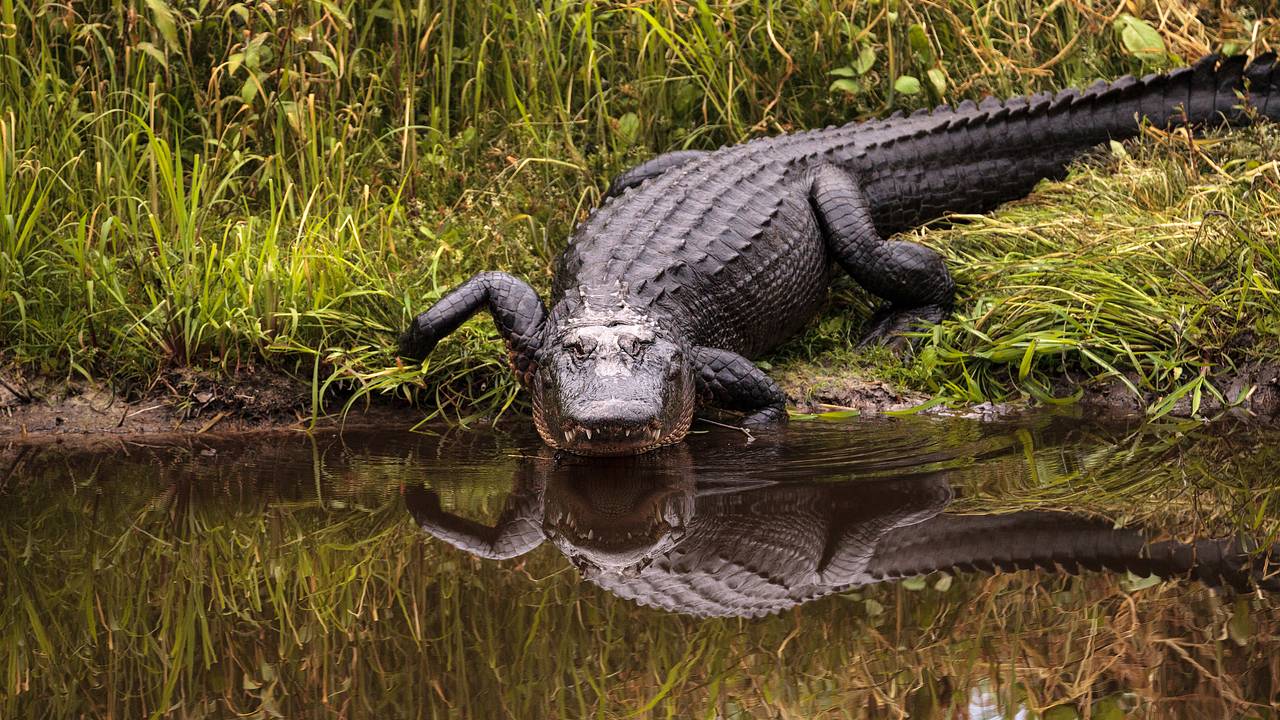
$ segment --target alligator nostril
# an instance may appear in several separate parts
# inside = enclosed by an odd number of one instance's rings
[[[624,336],[619,339],[619,346],[623,351],[632,356],[637,356],[640,352],[642,344],[640,340],[634,336]]]

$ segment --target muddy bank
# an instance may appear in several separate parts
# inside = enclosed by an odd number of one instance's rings
[[[343,415],[341,398],[326,403],[324,412],[312,416],[310,385],[295,378],[279,373],[245,373],[232,378],[220,378],[212,374],[186,370],[164,374],[140,400],[127,400],[104,385],[80,382],[58,383],[22,380],[11,373],[0,376],[0,440],[68,439],[74,437],[120,437],[140,435],[195,434],[273,430],[299,430],[355,424],[414,425],[422,415],[405,403],[374,397]]]
[[[1173,400],[1168,415],[1175,417],[1190,417],[1213,418],[1221,416],[1250,419],[1267,424],[1280,424],[1280,363],[1258,363],[1236,371],[1215,373],[1208,377],[1199,393],[1191,390]],[[1170,397],[1148,392],[1137,396],[1130,387],[1139,385],[1139,378],[1131,373],[1124,380],[1117,378],[1086,384],[1078,404],[1089,415],[1104,418],[1145,417],[1150,409],[1170,401]],[[1063,377],[1057,384],[1058,394],[1065,397],[1080,391],[1078,385]]]
[[[28,382],[12,373],[0,374],[0,441],[176,434],[197,434],[273,430],[303,430],[355,425],[412,426],[423,418],[424,412],[399,399],[376,395],[342,415],[343,398],[326,398],[323,412],[312,415],[310,384],[279,373],[244,374],[230,379],[183,369],[164,375],[142,400],[126,400],[104,386],[86,383]],[[807,364],[777,372],[776,379],[789,396],[792,409],[801,413],[852,411],[864,416],[912,409],[930,402],[930,395],[857,373]],[[1280,364],[1266,364],[1218,377],[1212,385],[1227,403],[1206,388],[1197,399],[1192,392],[1175,400],[1169,416],[1212,418],[1226,415],[1271,424],[1280,423]],[[1061,397],[1081,393],[1074,406],[1089,420],[1128,423],[1146,418],[1148,409],[1165,399],[1149,393],[1140,398],[1119,378],[1083,385],[1064,377],[1054,387]],[[932,407],[924,412],[982,419],[998,419],[1036,410],[1037,405],[1029,400],[953,407]]]
[[[926,404],[932,399],[928,394],[899,386],[884,380],[808,363],[775,373],[775,378],[786,392],[795,410],[808,413],[848,410],[869,414],[906,410]],[[1280,423],[1280,363],[1255,364],[1239,371],[1215,373],[1198,393],[1189,392],[1172,400],[1167,416],[1184,418],[1195,417],[1210,419],[1222,416],[1254,420],[1266,424]],[[1123,379],[1111,378],[1101,381],[1086,381],[1062,375],[1053,385],[1055,397],[1065,398],[1080,395],[1072,405],[1085,417],[1099,421],[1131,422],[1148,418],[1150,409],[1170,401],[1168,397],[1148,392],[1136,395],[1131,388],[1140,386],[1140,379],[1133,374]],[[998,403],[987,402],[959,407],[935,407],[928,411],[985,419],[993,419],[1034,410],[1039,404],[1029,400]]]

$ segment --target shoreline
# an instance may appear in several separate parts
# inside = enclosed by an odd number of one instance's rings
[[[0,374],[0,443],[25,443],[109,440],[134,437],[195,436],[210,434],[329,430],[368,426],[412,428],[423,420],[426,411],[404,400],[370,393],[343,414],[343,398],[331,397],[321,412],[312,414],[310,384],[283,373],[261,372],[226,379],[187,370],[170,373],[140,400],[128,400],[99,383],[44,383],[37,391]],[[1132,424],[1154,419],[1146,409],[1162,401],[1150,393],[1139,399],[1119,378],[1079,385],[1061,377],[1054,390],[1065,396],[1078,391],[1080,399],[1053,406],[1028,399],[960,405],[934,404],[929,395],[867,374],[841,372],[808,363],[782,370],[777,379],[790,398],[789,408],[797,420],[872,417],[918,412],[938,417],[986,421],[995,421],[1054,409],[1077,413],[1082,421],[1109,424]],[[1224,404],[1210,393],[1201,394],[1196,414],[1191,412],[1195,399],[1189,394],[1175,400],[1164,417],[1212,422],[1225,417],[1265,425],[1280,424],[1280,364],[1262,364],[1239,373],[1217,377],[1212,384],[1227,399],[1249,394],[1243,402]],[[509,416],[523,417],[518,409]]]

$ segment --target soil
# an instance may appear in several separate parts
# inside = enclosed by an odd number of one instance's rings
[[[795,408],[802,412],[857,411],[862,414],[874,414],[917,407],[930,399],[927,394],[895,386],[883,380],[858,376],[842,369],[828,369],[808,362],[774,375]],[[1168,414],[1174,417],[1213,418],[1224,415],[1269,424],[1280,423],[1280,363],[1255,364],[1235,372],[1219,372],[1213,384],[1225,402],[1207,390],[1201,392],[1198,403],[1190,393],[1176,400]],[[1165,398],[1147,392],[1139,399],[1120,378],[1082,384],[1078,378],[1061,377],[1055,385],[1055,395],[1065,398],[1080,391],[1081,397],[1075,405],[1082,416],[1094,421],[1126,423],[1146,418],[1146,408],[1153,407]],[[962,408],[933,408],[931,412],[978,419],[997,419],[1035,410],[1031,403],[1014,401],[1006,403],[981,403]],[[1136,375],[1127,378],[1134,387],[1141,385]]]
[[[856,375],[841,369],[832,369],[805,362],[801,366],[772,373],[775,379],[787,394],[791,405],[800,412],[817,413],[832,411],[857,411],[863,414],[872,414],[912,408],[928,401],[930,397],[923,393],[895,386],[887,381]]]
[[[413,426],[422,414],[403,403],[383,401],[357,407],[345,415],[324,414],[313,418],[310,408],[311,392],[309,385],[287,375],[275,373],[243,373],[231,379],[191,370],[168,372],[142,400],[128,401],[104,386],[90,383],[62,383],[54,385],[24,382],[13,373],[0,373],[0,443],[123,437],[180,434],[184,435],[272,430],[295,430],[366,424]],[[341,400],[329,404],[340,409]]]
[[[1186,417],[1195,416],[1211,418],[1223,415],[1271,424],[1280,422],[1280,363],[1260,363],[1229,373],[1217,373],[1213,386],[1223,399],[1206,390],[1201,392],[1194,413],[1193,408],[1197,401],[1190,392],[1174,402],[1169,414],[1174,417]],[[1104,382],[1087,384],[1079,404],[1087,414],[1103,418],[1140,417],[1144,415],[1144,407],[1150,407],[1165,399],[1148,392],[1140,400],[1120,378],[1113,378]],[[1059,383],[1060,394],[1069,395],[1072,390],[1069,382],[1062,378]],[[1139,385],[1137,376],[1128,376],[1129,383]]]

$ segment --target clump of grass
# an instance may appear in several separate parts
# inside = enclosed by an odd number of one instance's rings
[[[1185,0],[1155,0],[1133,17],[1095,0],[1044,6],[993,0],[963,6],[937,1],[889,4],[766,1],[758,3],[471,3],[388,0],[242,5],[130,0],[108,7],[0,3],[0,360],[39,375],[101,379],[121,388],[149,386],[166,367],[191,366],[231,371],[252,364],[315,379],[318,392],[335,384],[424,398],[432,407],[499,411],[517,397],[492,331],[484,321],[466,326],[421,366],[399,367],[391,354],[394,335],[415,313],[472,272],[501,267],[547,287],[554,255],[612,174],[655,152],[681,147],[714,147],[760,134],[807,128],[946,101],[1082,85],[1096,78],[1161,69],[1219,47],[1263,52],[1280,33],[1280,24],[1247,3],[1227,4],[1209,23]],[[936,345],[925,384],[953,398],[998,397],[1031,385],[1025,377],[1012,384],[982,364],[1005,352],[961,342],[960,334]],[[1162,389],[1175,371],[1146,363],[1139,379]],[[1127,357],[1098,351],[1121,374],[1133,370]],[[1038,379],[1048,346],[1038,341],[1031,376]],[[984,248],[970,244],[967,262],[976,267]],[[962,270],[971,287],[987,278]]]
[[[922,239],[944,249],[964,290],[960,312],[933,330],[920,355],[934,389],[970,402],[1020,393],[1050,401],[1054,378],[1070,377],[1075,383],[1101,377],[1119,377],[1136,394],[1154,394],[1149,412],[1160,416],[1183,396],[1194,398],[1193,413],[1203,397],[1230,404],[1244,398],[1224,396],[1228,385],[1220,379],[1253,364],[1280,360],[1280,212],[1280,166],[1271,160],[1280,149],[1280,134],[1271,125],[1195,142],[1154,132],[1146,142],[1115,149],[1117,157],[1098,164],[1084,163],[1063,183],[1044,183],[1032,200],[1014,204],[989,217],[968,218],[952,227],[921,233]]]

